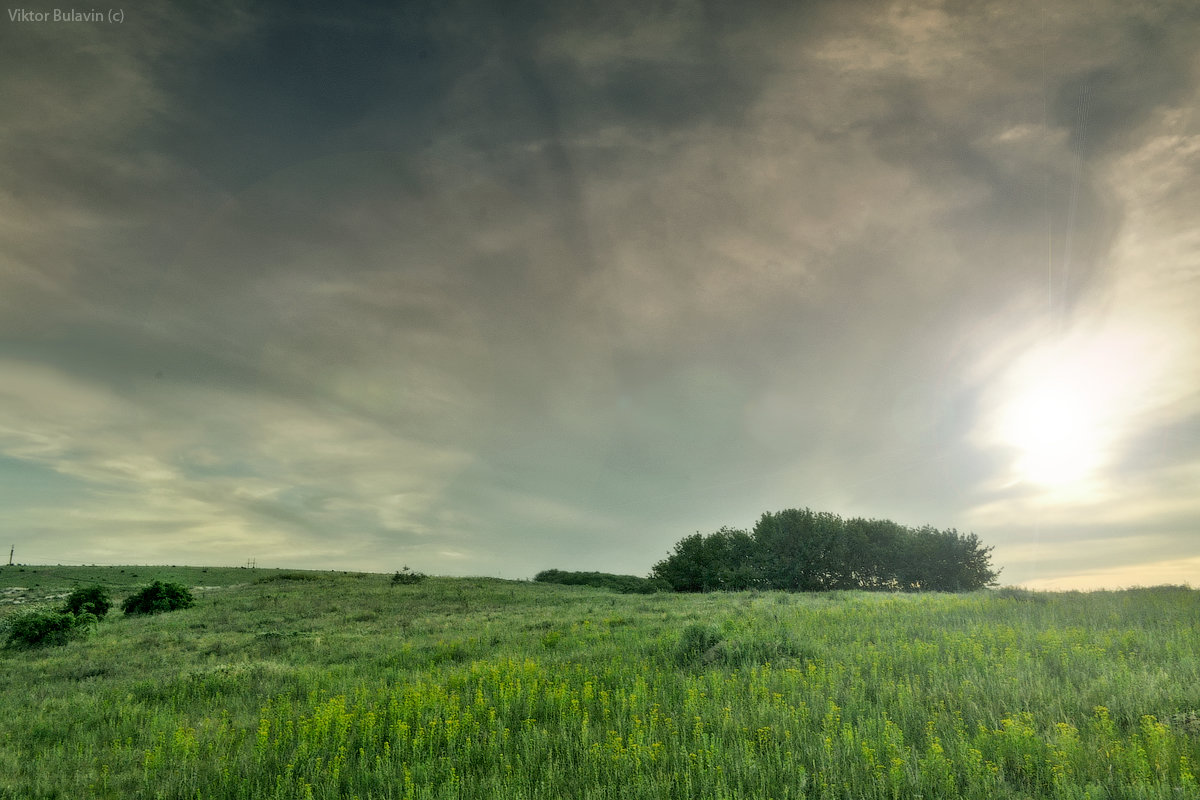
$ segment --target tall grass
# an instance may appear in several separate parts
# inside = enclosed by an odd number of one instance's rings
[[[389,576],[322,575],[315,582],[285,578],[209,592],[194,608],[154,618],[105,620],[90,638],[64,647],[1,655],[0,797],[320,798],[1200,798],[1195,775],[1200,743],[1193,715],[1200,707],[1198,592],[1177,588],[1086,594],[983,593],[968,595],[830,594],[616,595],[593,589],[485,580],[431,579],[417,586],[390,586]]]

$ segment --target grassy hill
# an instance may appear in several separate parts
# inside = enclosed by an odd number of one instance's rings
[[[200,592],[247,583],[296,572],[282,569],[252,569],[240,567],[138,566],[107,566],[17,565],[0,567],[0,614],[5,606],[51,603],[78,586],[101,585],[115,596],[127,594],[153,580],[169,581],[191,587]],[[309,572],[309,576],[350,574],[334,572],[325,573]]]
[[[0,569],[0,588],[22,587],[26,607],[65,593],[78,583],[105,583],[117,597],[157,578],[203,587],[193,608],[153,617],[109,616],[85,639],[56,648],[0,651],[0,798],[332,798],[844,798],[1200,798],[1195,772],[1200,752],[1200,592],[1168,587],[1125,592],[1044,594],[1010,591],[957,595],[731,593],[704,595],[618,595],[600,589],[486,579],[432,578],[413,586],[393,586],[389,575],[169,567]],[[21,606],[0,605],[0,618]]]

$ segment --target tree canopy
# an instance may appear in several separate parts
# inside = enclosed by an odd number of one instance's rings
[[[955,529],[939,530],[929,526],[910,528],[888,520],[856,518],[845,520],[838,515],[804,508],[764,513],[751,532],[726,527],[707,535],[697,533],[678,542],[670,555],[654,566],[651,577],[662,579],[676,591],[689,592],[759,588],[795,591],[816,591],[844,589],[967,591],[995,584],[999,571],[991,569],[991,547],[983,547],[974,533],[961,534]]]

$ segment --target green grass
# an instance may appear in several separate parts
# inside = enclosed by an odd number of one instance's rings
[[[1179,587],[1088,594],[982,593],[963,595],[826,594],[617,595],[598,589],[484,579],[432,578],[415,586],[392,586],[389,575],[129,567],[123,568],[28,568],[21,584],[4,568],[0,586],[24,586],[50,596],[79,583],[110,581],[115,598],[155,579],[207,586],[193,608],[147,618],[110,614],[89,637],[61,647],[0,652],[0,797],[27,798],[979,798],[1200,798],[1194,773],[1200,754],[1200,593]]]
[[[177,583],[203,590],[212,587],[224,587],[287,576],[301,575],[306,577],[347,575],[339,572],[299,572],[292,570],[218,567],[158,566],[33,566],[19,565],[0,567],[0,612],[8,605],[52,602],[79,586],[101,585],[117,596],[129,594],[154,580]]]

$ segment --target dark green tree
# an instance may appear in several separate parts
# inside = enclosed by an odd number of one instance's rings
[[[724,590],[743,590],[763,585],[763,579],[759,571],[758,548],[747,531],[725,527],[709,535],[696,533],[680,541],[668,558],[654,566],[651,576],[666,582],[674,591],[693,592]]]
[[[666,581],[676,592],[697,592],[711,590],[704,555],[704,536],[698,532],[679,541],[670,555],[664,560],[654,565],[651,575]]]
[[[896,577],[896,568],[901,558],[901,550],[905,545],[908,529],[887,519],[868,519],[856,518],[846,523],[847,529],[855,529],[859,537],[857,561],[862,589],[900,589],[900,583]]]
[[[807,508],[764,513],[753,530],[753,538],[757,545],[761,572],[769,587],[791,591],[821,591],[838,582],[843,571],[837,561],[836,549],[842,526],[840,518],[832,514],[815,512]]]

